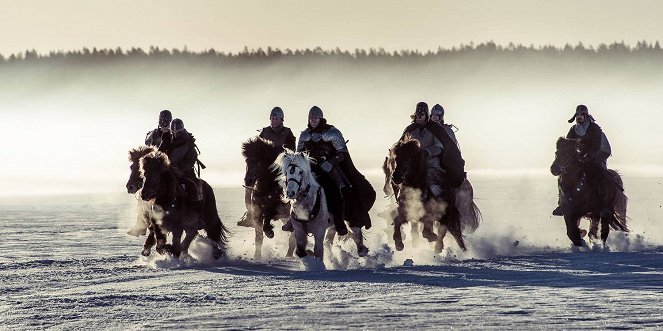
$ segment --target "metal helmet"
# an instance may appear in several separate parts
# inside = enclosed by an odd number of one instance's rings
[[[427,103],[423,102],[419,102],[416,106],[414,116],[415,114],[415,118],[418,115],[425,115],[427,121],[429,118],[429,109]]]
[[[168,128],[172,119],[172,115],[170,111],[168,110],[162,110],[159,114],[158,124],[160,128]]]
[[[310,110],[308,115],[309,119],[311,117],[323,118],[323,111],[317,106],[312,106]]]
[[[273,117],[277,117],[282,119],[280,120],[284,120],[284,114],[283,110],[279,107],[275,107],[271,110],[270,114],[270,118]]]
[[[185,130],[185,128],[182,120],[178,118],[174,119],[173,119],[170,124],[170,130],[173,135],[173,137],[177,137],[179,133]]]
[[[431,116],[434,115],[438,115],[440,118],[441,120],[444,116],[444,108],[439,104],[435,104],[431,109]]]

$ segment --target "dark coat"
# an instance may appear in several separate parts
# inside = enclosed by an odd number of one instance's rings
[[[587,155],[589,159],[597,159],[602,161],[608,158],[609,154],[601,153],[601,149],[602,143],[603,132],[599,125],[594,122],[590,122],[584,136],[578,135],[575,131],[575,126],[571,127],[566,137],[570,139],[577,139],[581,140],[583,148],[582,153]]]
[[[304,145],[303,151],[306,151],[318,163],[311,168],[319,176],[328,176],[328,174],[321,170],[319,166],[324,159],[329,160],[341,155],[342,160],[335,165],[342,173],[351,188],[348,192],[344,192],[343,205],[344,203],[344,219],[353,227],[359,227],[363,226],[368,230],[371,226],[371,220],[368,212],[372,207],[376,199],[376,192],[368,181],[356,168],[348,151],[337,151],[331,142],[321,139],[318,141],[309,140]],[[309,131],[324,133],[334,126],[327,124],[325,119],[322,119],[320,124],[314,129],[308,128]]]
[[[457,144],[441,125],[430,121],[422,127],[429,130],[444,146],[444,150],[441,156],[441,166],[445,173],[444,174],[445,179],[452,187],[456,188],[460,187],[466,177],[466,173],[464,169],[465,162],[463,159]],[[404,131],[401,139],[408,133],[423,126],[412,122]]]
[[[262,129],[258,137],[271,141],[274,145],[274,146],[287,148],[291,150],[295,150],[295,145],[296,139],[290,128],[284,126],[279,129],[275,129],[269,126]]]
[[[189,175],[194,173],[194,166],[197,160],[197,156],[198,154],[196,150],[195,139],[190,133],[185,131],[176,139],[172,140],[172,150],[167,153],[171,163],[171,165],[182,171],[182,173]]]
[[[170,152],[171,146],[172,136],[170,132],[164,132],[157,128],[148,132],[145,139],[145,145],[150,146],[157,146],[160,151],[168,154],[169,150]]]

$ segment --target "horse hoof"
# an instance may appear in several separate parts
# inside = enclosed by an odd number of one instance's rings
[[[364,257],[368,255],[369,249],[365,246],[361,246],[358,250],[358,254],[360,257]]]
[[[296,255],[300,258],[304,258],[303,257],[307,256],[307,251],[302,249],[303,250],[298,249],[295,251]]]
[[[588,235],[587,234],[588,232],[584,229],[580,229],[580,237],[583,238]]]
[[[222,257],[223,253],[221,249],[218,247],[213,247],[212,253],[212,257],[216,260],[217,260]]]
[[[429,242],[433,242],[437,240],[438,239],[436,234],[430,230],[426,229],[425,228],[422,232],[422,236],[428,240]]]
[[[397,251],[402,251],[404,248],[404,244],[401,242],[396,242],[395,245]]]
[[[274,236],[274,231],[271,229],[266,229],[265,228],[264,233],[267,238],[273,238]]]
[[[149,249],[143,249],[141,253],[141,255],[146,257],[150,255],[151,254],[151,250]]]

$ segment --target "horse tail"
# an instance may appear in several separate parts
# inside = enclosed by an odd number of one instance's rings
[[[612,178],[616,187],[615,188],[615,200],[613,208],[613,219],[610,224],[613,229],[628,232],[627,223],[627,210],[628,198],[625,194],[621,177],[617,171],[610,169],[608,171]]]
[[[464,233],[472,233],[479,227],[482,216],[480,211],[473,198],[473,188],[469,180],[465,179],[461,186],[456,191],[456,205],[459,210],[462,229]]]
[[[211,186],[205,181],[201,180],[203,187],[204,204],[203,207],[203,217],[208,238],[218,244],[220,249],[225,252],[230,232],[222,222],[218,214],[214,192]]]

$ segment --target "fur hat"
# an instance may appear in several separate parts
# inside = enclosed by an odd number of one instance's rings
[[[592,121],[594,121],[594,118],[589,114],[587,106],[581,104],[576,107],[576,109],[575,113],[568,121],[568,123],[571,123],[575,121],[577,115],[584,114],[585,114],[587,118],[588,118]]]

